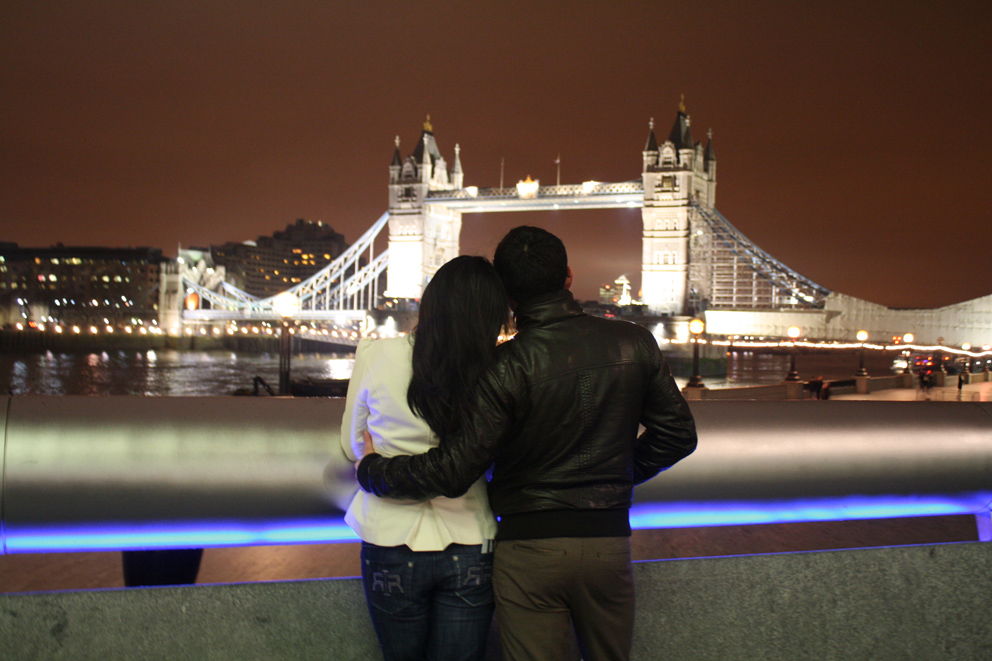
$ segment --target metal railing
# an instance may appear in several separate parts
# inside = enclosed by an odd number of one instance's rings
[[[3,553],[87,550],[155,549],[324,542],[356,539],[341,517],[355,489],[353,466],[341,447],[340,430],[344,399],[334,398],[0,396],[0,428],[4,434],[0,531]],[[700,439],[696,453],[636,489],[631,524],[646,528],[712,525],[716,522],[756,523],[816,515],[841,519],[987,511],[992,497],[992,404],[948,402],[699,402],[691,403]]]

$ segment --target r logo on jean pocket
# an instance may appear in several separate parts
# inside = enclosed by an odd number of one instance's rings
[[[395,573],[391,573],[388,571],[379,571],[372,574],[372,581],[371,592],[380,591],[387,595],[391,595],[394,589],[401,593],[405,592],[403,588],[400,575]]]
[[[491,565],[486,564],[467,567],[463,579],[462,585],[470,585],[481,586],[490,584],[492,581],[492,569]]]

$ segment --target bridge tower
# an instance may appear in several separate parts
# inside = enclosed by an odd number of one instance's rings
[[[675,122],[667,140],[659,146],[654,129],[654,119],[649,123],[649,135],[643,153],[643,184],[642,299],[651,313],[678,315],[697,313],[707,294],[700,289],[710,279],[693,264],[693,238],[697,233],[691,201],[710,208],[715,204],[716,174],[716,161],[711,135],[705,150],[701,142],[694,142],[684,102],[680,102]]]
[[[457,190],[463,187],[464,175],[460,161],[460,147],[455,145],[454,164],[450,169],[439,151],[428,115],[420,138],[413,153],[403,159],[400,153],[400,143],[398,135],[390,169],[389,194],[389,258],[385,296],[393,298],[420,298],[423,288],[440,266],[459,254],[459,240],[461,228],[461,212],[441,205],[427,203],[428,193],[432,191]]]

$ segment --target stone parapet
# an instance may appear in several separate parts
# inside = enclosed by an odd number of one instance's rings
[[[988,595],[992,592],[992,545],[979,542],[955,544],[648,562],[634,564],[638,604],[632,659],[732,659],[992,658],[992,629],[987,616]],[[381,658],[366,610],[361,583],[357,578],[160,588],[141,588],[0,595],[0,658],[100,659],[309,659],[364,660]],[[494,630],[487,659],[501,659]]]

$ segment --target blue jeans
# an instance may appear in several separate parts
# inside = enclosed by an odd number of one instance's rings
[[[483,553],[481,545],[452,544],[438,552],[416,552],[405,546],[385,547],[363,542],[361,552],[362,575],[370,616],[386,661],[411,660],[451,661],[483,659],[494,608],[492,588],[492,552]]]

